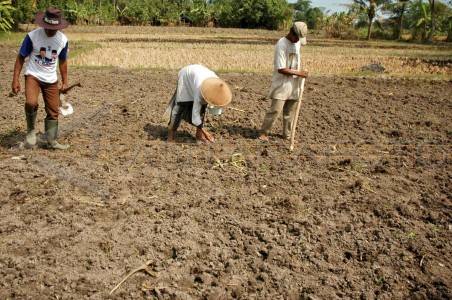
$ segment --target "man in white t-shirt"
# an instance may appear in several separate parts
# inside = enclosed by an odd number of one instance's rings
[[[37,143],[36,132],[35,126],[38,107],[38,97],[40,90],[44,100],[46,113],[45,124],[45,129],[47,141],[47,146],[51,149],[59,149],[63,150],[69,148],[69,145],[64,145],[57,142],[58,128],[58,120],[60,101],[60,90],[63,91],[68,88],[67,64],[68,46],[68,38],[59,30],[68,27],[67,21],[63,19],[61,11],[55,8],[48,8],[45,13],[39,12],[36,16],[35,21],[40,27],[28,33],[23,42],[18,55],[16,59],[12,83],[12,93],[17,94],[21,88],[19,77],[26,58],[29,58],[25,73],[25,93],[26,99],[25,108],[25,112],[27,124],[27,133],[25,141],[25,146],[29,148],[35,147]],[[57,65],[61,75],[62,83],[61,88],[58,87]]]
[[[301,45],[306,45],[307,25],[303,22],[295,22],[287,35],[279,40],[275,46],[274,63],[274,69],[272,79],[272,83],[269,96],[272,100],[271,107],[267,112],[264,119],[259,139],[268,141],[268,135],[274,123],[283,111],[283,137],[287,140],[290,136],[294,115],[301,91],[300,88],[300,78],[306,78],[308,75],[307,71],[301,71]]]
[[[203,127],[204,123],[204,116],[208,105],[212,107],[225,107],[232,101],[232,93],[227,83],[222,80],[212,71],[203,65],[195,64],[186,66],[179,71],[177,87],[168,107],[165,114],[169,117],[168,128],[168,142],[175,142],[175,134],[182,120],[184,120],[197,128],[196,133],[196,137],[197,141],[207,143],[214,142],[213,136]]]

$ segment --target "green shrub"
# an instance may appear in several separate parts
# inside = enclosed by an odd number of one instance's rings
[[[4,1],[0,1],[0,31],[6,31],[4,32],[10,31],[13,27],[14,22],[13,15],[15,8],[12,6],[11,1],[7,0],[2,0]]]

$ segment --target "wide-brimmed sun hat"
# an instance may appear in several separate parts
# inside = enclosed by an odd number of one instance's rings
[[[58,30],[63,29],[69,26],[69,24],[63,17],[61,10],[58,9],[53,7],[49,7],[45,12],[38,12],[36,15],[35,20],[35,24],[36,24],[45,29],[56,30]]]
[[[295,22],[292,27],[293,31],[299,38],[302,45],[306,45],[307,43],[306,37],[307,37],[308,32],[308,28],[306,23],[302,22]]]
[[[202,82],[201,89],[201,94],[206,102],[212,106],[223,107],[228,105],[232,100],[232,93],[227,83],[219,78],[208,78]]]

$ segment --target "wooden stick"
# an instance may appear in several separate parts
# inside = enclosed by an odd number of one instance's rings
[[[303,95],[305,82],[305,78],[302,78],[300,85],[300,90],[301,88],[299,100],[297,106],[296,112],[294,118],[292,126],[291,139],[290,147],[289,150],[292,151],[294,150],[295,135],[296,129],[297,124]]]
[[[149,260],[144,263],[144,264],[137,268],[133,270],[128,274],[124,278],[121,282],[116,285],[110,292],[109,294],[111,295],[112,294],[130,277],[134,274],[140,271],[146,271],[146,269],[152,262],[152,260]],[[150,274],[149,272],[146,273]]]
[[[75,87],[81,87],[81,83],[79,82],[75,84],[74,84],[63,90],[60,90],[60,94],[65,94],[69,92],[69,91]]]

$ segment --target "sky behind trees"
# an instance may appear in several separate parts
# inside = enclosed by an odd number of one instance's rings
[[[342,5],[340,4],[345,4],[350,2],[351,1],[343,0],[313,0],[312,3],[313,6],[321,7],[325,7],[328,10],[335,11],[339,11],[346,10],[346,8]]]
[[[315,7],[324,7],[332,12],[340,11],[344,11],[347,9],[341,4],[346,4],[352,2],[348,0],[312,0],[312,6]],[[289,0],[289,2],[293,3],[297,1],[298,0]]]

